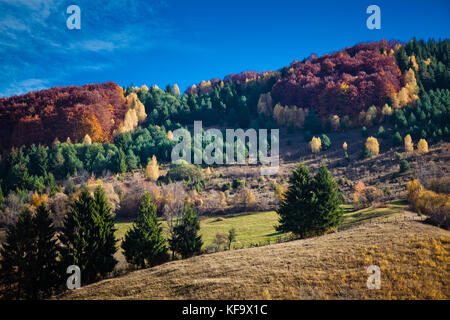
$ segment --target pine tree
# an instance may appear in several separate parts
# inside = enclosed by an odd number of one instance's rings
[[[46,204],[43,202],[37,210],[34,220],[34,227],[36,234],[36,246],[34,266],[35,266],[33,279],[35,279],[34,288],[32,295],[32,299],[41,299],[49,296],[57,290],[61,285],[63,271],[58,260],[59,254],[59,249],[55,238],[56,232]]]
[[[22,212],[17,221],[16,225],[12,225],[8,228],[6,242],[0,250],[1,259],[0,262],[0,284],[6,286],[6,297],[21,299],[41,299],[49,296],[56,291],[59,285],[61,277],[60,265],[58,261],[58,249],[55,237],[55,230],[46,205],[42,204],[37,210],[35,217],[32,216],[31,212],[27,209]]]
[[[293,172],[289,182],[290,184],[287,190],[280,206],[276,211],[280,216],[278,231],[287,232],[292,232],[298,235],[302,238],[315,234],[321,234],[332,228],[338,226],[341,221],[342,216],[342,212],[339,207],[341,200],[340,192],[336,183],[325,167],[321,167],[315,177],[312,178],[308,169],[305,165],[301,164]]]
[[[402,144],[403,140],[399,132],[396,132],[394,136],[393,137],[393,142],[395,146],[400,146]]]
[[[289,181],[289,186],[282,199],[281,204],[277,211],[280,216],[279,223],[280,223],[276,230],[283,232],[292,232],[303,238],[309,230],[309,227],[312,223],[313,218],[310,214],[313,204],[312,181],[309,170],[305,165],[301,164],[293,172]]]
[[[76,265],[80,268],[82,283],[91,283],[97,280],[99,271],[97,267],[97,254],[99,246],[100,230],[99,222],[100,218],[96,208],[97,207],[95,201],[91,196],[85,187],[79,197],[70,206],[69,212],[65,218],[62,233],[60,240],[63,246],[62,251],[63,258],[62,260],[65,268],[71,265]]]
[[[316,199],[313,213],[314,217],[314,233],[321,234],[329,230],[338,226],[341,222],[343,213],[340,208],[341,200],[341,195],[337,184],[325,166],[321,166],[314,178],[314,187],[313,191]]]
[[[10,225],[7,230],[6,241],[0,249],[0,254],[1,258],[0,263],[0,285],[5,287],[5,296],[10,299],[14,298],[19,299],[26,298],[30,298],[31,282],[29,271],[33,268],[33,259],[31,255],[34,249],[32,233],[33,235],[33,219],[30,211],[26,208],[19,216],[16,225]]]
[[[169,240],[171,250],[180,254],[183,259],[191,257],[201,252],[201,248],[203,244],[203,242],[200,235],[197,234],[200,228],[199,216],[194,210],[189,202],[185,202],[184,207],[183,216],[179,225],[175,226],[173,238]]]
[[[105,196],[105,194],[102,188],[98,187],[94,193],[94,198],[99,220],[100,231],[98,243],[98,252],[96,256],[96,264],[98,267],[98,271],[103,277],[114,270],[114,269],[118,261],[113,257],[117,250],[116,246],[115,231],[116,231],[115,224],[115,218],[111,212],[111,208]]]
[[[138,159],[134,153],[130,148],[129,150],[126,157],[126,165],[128,169],[129,170],[133,170],[137,169],[139,160]]]
[[[4,202],[5,200],[1,185],[0,186],[0,210],[3,210],[4,208]]]
[[[128,231],[122,244],[125,256],[128,263],[144,268],[147,266],[151,266],[167,252],[166,242],[162,235],[162,228],[160,223],[158,222],[156,214],[156,207],[154,203],[152,203],[150,194],[146,193],[141,198],[138,211],[138,216],[132,228]]]
[[[331,141],[327,135],[323,134],[322,134],[320,138],[321,139],[321,143],[323,150],[328,150],[331,146]]]

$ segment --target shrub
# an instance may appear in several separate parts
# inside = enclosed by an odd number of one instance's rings
[[[166,176],[166,179],[170,179],[172,181],[179,181],[183,180],[188,181],[194,181],[200,179],[202,175],[202,170],[197,167],[191,164],[185,163],[182,163],[178,164],[171,164]]]
[[[404,159],[400,161],[400,167],[399,172],[402,173],[407,172],[411,169],[410,168],[409,164],[407,160]]]
[[[226,182],[222,185],[221,190],[224,192],[231,189],[231,183],[228,181]]]
[[[368,137],[370,138],[367,138],[365,146],[370,151],[371,155],[375,156],[379,154],[379,144],[377,139],[373,137]]]
[[[439,194],[429,190],[426,190],[417,179],[408,182],[407,187],[407,197],[411,207],[418,212],[427,215],[431,222],[446,229],[450,229],[450,196],[447,194]]]
[[[320,138],[322,143],[322,146],[323,150],[328,150],[331,146],[331,141],[327,135],[323,134],[322,134]]]
[[[382,196],[382,192],[380,190],[373,186],[366,187],[364,183],[360,181],[355,186],[353,196],[353,205],[355,209],[367,208],[368,207],[372,205],[378,199]]]
[[[232,182],[232,188],[235,189],[241,189],[245,187],[245,180],[238,178],[234,178]]]
[[[313,137],[309,143],[309,145],[311,149],[312,153],[319,153],[322,147],[322,143],[320,137]]]
[[[399,132],[396,132],[394,136],[393,137],[393,143],[395,146],[399,146],[402,145],[403,141],[403,140]]]

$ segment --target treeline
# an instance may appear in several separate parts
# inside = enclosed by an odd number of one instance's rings
[[[145,86],[137,88],[131,86],[126,89],[125,94],[136,93],[140,100],[145,106],[148,122],[155,125],[163,126],[168,129],[172,129],[193,124],[194,120],[203,121],[205,126],[210,125],[227,125],[231,127],[237,127],[246,128],[250,126],[253,119],[257,118],[257,105],[261,94],[269,92],[276,79],[276,73],[265,73],[247,82],[239,81],[234,76],[221,81],[203,81],[198,87],[194,85],[185,95],[180,96],[178,87],[168,85],[164,91],[155,86],[149,89]]]
[[[115,232],[115,220],[103,190],[99,186],[92,195],[85,187],[71,204],[61,232],[56,231],[47,205],[43,201],[33,214],[28,208],[20,214],[15,225],[8,226],[6,240],[0,247],[0,298],[13,299],[43,299],[62,292],[66,289],[67,267],[75,265],[80,269],[81,284],[84,285],[95,282],[112,274],[117,263],[114,256],[117,251]],[[169,261],[168,248],[172,250],[172,259],[177,255],[186,258],[201,253],[202,241],[198,232],[200,228],[199,217],[189,202],[185,202],[182,212],[170,221],[170,239],[164,239],[161,225],[156,216],[156,207],[148,192],[141,197],[138,212],[138,217],[133,226],[127,233],[121,245],[127,261],[131,264],[142,268]]]
[[[58,188],[56,181],[71,177],[84,170],[90,173],[100,175],[108,171],[112,173],[121,173],[145,167],[153,155],[165,162],[170,161],[170,155],[174,142],[167,140],[167,134],[164,129],[152,125],[147,128],[139,128],[135,131],[116,135],[112,143],[80,143],[74,144],[67,142],[55,142],[51,146],[33,145],[29,147],[13,148],[4,159],[0,159],[0,188],[5,196],[11,191],[25,192],[30,191],[36,191],[40,193],[47,191],[54,193]]]
[[[396,110],[394,114],[394,122],[397,127],[416,139],[422,138],[425,139],[430,138],[435,142],[441,140],[446,140],[450,139],[449,127],[450,119],[450,40],[432,40],[425,41],[413,39],[397,50],[395,54],[398,66],[403,71],[413,69],[419,90],[419,98],[416,103],[409,108],[401,110]]]
[[[92,84],[79,87],[77,86],[54,88],[28,93],[23,95],[0,99],[0,152],[7,150],[13,146],[19,147],[23,145],[40,144],[50,145],[55,138],[65,141],[68,137],[75,142],[80,142],[87,133],[93,141],[100,142],[111,141],[114,133],[120,130],[126,113],[129,107],[123,93],[123,89],[111,81],[104,84]]]

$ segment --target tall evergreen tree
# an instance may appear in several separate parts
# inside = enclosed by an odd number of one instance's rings
[[[5,297],[11,299],[15,298],[17,299],[30,298],[31,284],[29,270],[31,270],[33,261],[32,253],[34,249],[32,233],[33,235],[33,219],[30,211],[26,208],[19,216],[15,225],[10,225],[7,230],[6,241],[0,249],[0,254],[1,258],[0,263],[0,283],[5,289]]]
[[[38,209],[34,218],[29,210],[24,210],[18,219],[16,225],[12,225],[8,228],[6,242],[0,250],[1,259],[0,262],[0,283],[6,287],[6,297],[21,299],[41,299],[49,296],[56,291],[60,282],[61,269],[58,260],[58,248],[55,237],[55,230],[46,205],[42,204]]]
[[[280,206],[277,211],[280,216],[278,231],[287,232],[291,232],[298,235],[302,238],[312,235],[320,234],[338,225],[341,221],[342,213],[339,207],[341,199],[338,186],[325,167],[321,167],[315,177],[311,177],[309,170],[305,165],[301,164],[294,170],[289,182],[290,184],[287,190]]]
[[[100,242],[100,227],[99,225],[100,219],[95,201],[90,194],[88,190],[84,188],[79,197],[70,206],[69,212],[64,221],[63,231],[60,239],[63,246],[62,251],[63,258],[62,260],[65,268],[71,265],[76,265],[80,268],[82,283],[90,283],[97,280],[100,271],[97,264],[98,261],[97,254]]]
[[[343,213],[340,207],[342,197],[337,184],[325,166],[321,166],[314,178],[313,187],[314,185],[313,191],[316,199],[313,212],[314,220],[314,224],[312,227],[315,233],[320,234],[338,226],[341,222]]]
[[[173,238],[169,240],[171,250],[180,254],[183,259],[194,256],[196,254],[200,253],[203,242],[200,235],[197,234],[200,229],[199,217],[192,207],[191,203],[185,202],[184,207],[183,216],[180,223],[174,227],[174,231]]]
[[[117,260],[113,257],[117,250],[115,235],[116,228],[115,227],[115,218],[111,212],[111,208],[105,196],[105,194],[102,188],[98,187],[95,191],[94,198],[99,220],[98,222],[99,228],[98,252],[96,256],[96,264],[98,267],[98,271],[103,277],[114,270],[117,263]]]
[[[154,265],[157,260],[167,252],[166,242],[162,235],[162,228],[160,223],[158,222],[156,214],[156,207],[154,203],[152,203],[150,194],[146,193],[141,198],[138,211],[138,216],[132,228],[128,231],[122,244],[122,246],[126,259],[129,263],[143,268]]]
[[[32,299],[39,299],[48,297],[60,287],[63,271],[58,260],[59,254],[59,249],[57,245],[56,234],[52,219],[49,214],[49,210],[44,202],[38,208],[33,221],[36,240],[35,246],[36,246],[33,268],[33,274],[34,284],[32,292]]]

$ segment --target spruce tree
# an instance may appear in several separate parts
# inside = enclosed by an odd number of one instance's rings
[[[34,218],[28,209],[24,210],[18,219],[16,225],[12,225],[8,228],[6,242],[0,250],[1,259],[0,262],[0,283],[5,286],[7,298],[28,299],[40,299],[48,297],[57,290],[60,282],[61,269],[58,260],[58,248],[55,237],[55,230],[46,205],[42,204],[38,209]]]
[[[182,218],[180,224],[174,227],[174,233],[172,239],[169,240],[171,250],[180,254],[183,259],[186,258],[191,257],[201,252],[201,248],[203,244],[201,237],[198,233],[200,226],[199,217],[192,207],[190,203],[186,202],[184,205],[183,217]]]
[[[338,226],[341,221],[342,213],[339,207],[341,200],[340,192],[336,183],[325,167],[321,167],[315,177],[311,177],[309,170],[305,165],[301,164],[294,170],[289,182],[290,184],[287,190],[280,206],[276,211],[280,216],[279,225],[276,230],[283,232],[291,232],[303,238],[308,236],[321,234],[332,228]]]
[[[40,207],[39,207],[33,220],[34,228],[36,239],[36,246],[35,257],[33,265],[35,266],[33,280],[34,278],[34,287],[32,293],[32,299],[41,299],[49,296],[57,290],[60,286],[63,272],[61,265],[58,260],[59,252],[55,235],[55,229],[47,207],[45,203],[42,203]]]
[[[85,187],[79,197],[70,206],[69,212],[64,221],[63,231],[60,239],[63,246],[62,250],[63,256],[63,263],[66,268],[71,265],[77,265],[81,271],[81,277],[82,283],[90,283],[97,280],[99,271],[97,267],[97,255],[100,239],[100,228],[99,224],[100,218],[96,209],[96,205],[95,201],[91,196]]]
[[[143,268],[154,265],[157,260],[167,252],[166,242],[162,235],[162,228],[160,223],[158,222],[156,214],[156,206],[151,200],[150,194],[146,193],[141,198],[138,211],[138,216],[132,228],[128,231],[122,244],[125,256],[128,263],[139,266],[139,267]]]
[[[6,241],[0,249],[0,254],[1,258],[0,263],[0,287],[4,287],[5,291],[4,294],[6,298],[13,299],[17,299],[30,298],[31,284],[29,271],[33,268],[32,264],[33,262],[32,253],[34,249],[33,240],[33,219],[30,211],[26,208],[19,216],[15,225],[10,225],[7,230]]]
[[[113,257],[117,250],[115,235],[116,228],[115,227],[115,218],[111,212],[111,208],[105,196],[103,188],[99,187],[95,190],[94,197],[99,220],[98,222],[99,226],[98,252],[96,256],[96,264],[98,267],[98,271],[103,277],[114,270],[117,263],[117,260]]]
[[[4,202],[5,200],[1,185],[0,183],[0,210],[3,210],[4,208]]]
[[[314,178],[313,185],[314,186],[313,191],[315,200],[312,213],[314,217],[314,223],[311,228],[314,233],[318,234],[322,234],[327,231],[336,227],[341,223],[343,213],[340,207],[342,197],[337,184],[325,166],[321,166]]]
[[[309,227],[312,223],[312,215],[308,214],[311,212],[313,204],[312,181],[309,170],[305,165],[300,164],[293,172],[290,178],[288,190],[285,193],[277,212],[280,216],[279,223],[280,223],[276,230],[283,232],[291,232],[303,238],[309,230]]]

